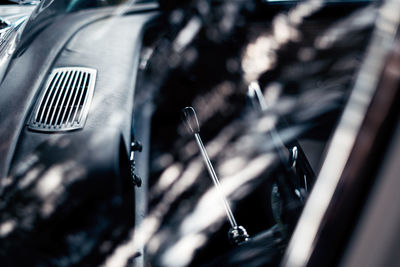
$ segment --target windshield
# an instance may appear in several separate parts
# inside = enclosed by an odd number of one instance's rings
[[[103,101],[97,101],[88,118],[101,118],[99,134],[108,128],[103,117],[104,111],[114,99],[130,100],[125,94],[114,94],[115,88],[123,88],[112,80],[125,79],[131,85],[131,77],[137,77],[132,120],[119,115],[110,117],[115,121],[124,121],[131,129],[130,152],[122,145],[120,170],[135,190],[135,211],[126,205],[135,216],[135,227],[107,219],[113,217],[106,211],[125,201],[111,195],[107,198],[98,183],[104,160],[96,166],[95,179],[87,178],[64,179],[70,175],[68,164],[78,162],[80,153],[88,153],[91,159],[101,154],[86,144],[86,139],[78,139],[75,146],[48,142],[61,156],[67,150],[66,161],[55,161],[59,154],[43,152],[33,165],[67,166],[65,173],[43,176],[61,178],[51,187],[60,189],[59,199],[44,199],[55,207],[46,218],[38,217],[41,228],[34,226],[28,233],[18,232],[29,242],[39,235],[36,229],[45,230],[52,236],[52,226],[71,225],[75,228],[57,235],[61,252],[47,257],[57,262],[63,256],[69,264],[86,265],[124,266],[128,263],[137,266],[280,266],[286,247],[294,247],[300,254],[305,244],[314,244],[307,223],[296,231],[298,219],[312,212],[302,212],[307,203],[314,203],[320,208],[330,200],[335,189],[331,177],[346,164],[348,156],[332,157],[330,151],[351,152],[345,145],[355,143],[351,130],[364,120],[364,108],[368,105],[369,97],[360,88],[373,95],[375,85],[365,78],[378,76],[368,70],[381,61],[369,55],[367,45],[371,42],[378,12],[378,5],[326,5],[313,0],[294,6],[265,5],[264,1],[186,1],[187,7],[177,8],[164,16],[157,16],[143,33],[143,40],[133,34],[131,42],[120,45],[144,12],[117,12],[120,6],[136,7],[137,1],[45,1],[37,7],[27,26],[19,52],[23,53],[24,45],[37,41],[20,59],[29,58],[38,66],[38,51],[44,54],[40,74],[44,76],[47,69],[85,64],[98,69],[98,82],[94,94]],[[116,59],[135,58],[138,65],[129,65]],[[10,188],[16,188],[26,180],[10,180]],[[350,229],[343,226],[332,232],[338,236]],[[110,144],[109,138],[97,138],[99,146]],[[59,134],[71,139],[84,131]],[[300,237],[298,245],[289,244],[293,234]],[[140,46],[142,50],[136,54],[122,47],[136,48]],[[57,62],[52,64],[47,58],[48,49]],[[318,229],[321,219],[316,217],[310,219]],[[112,97],[105,98],[102,89],[112,92]],[[79,163],[85,171],[89,166],[83,161]],[[23,168],[23,177],[30,175],[27,168]],[[92,63],[89,59],[111,59]],[[344,221],[335,210],[332,216]],[[66,109],[62,103],[51,108]],[[78,195],[69,194],[79,186]],[[53,246],[54,240],[49,238],[48,247]],[[113,237],[118,230],[123,238]],[[123,28],[123,34],[112,35]],[[88,187],[86,181],[97,181]],[[352,217],[345,222],[351,227]],[[75,207],[79,213],[68,212]]]

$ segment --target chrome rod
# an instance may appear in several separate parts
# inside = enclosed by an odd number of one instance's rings
[[[219,196],[223,204],[228,218],[232,228],[237,226],[237,224],[231,209],[223,193],[217,176],[210,160],[206,150],[201,139],[200,135],[197,133],[195,133],[195,138],[200,150],[204,161],[210,175],[212,179],[217,190]]]
[[[192,107],[187,107],[183,109],[182,116],[183,121],[186,127],[191,134],[193,134],[199,147],[203,159],[209,173],[216,188],[217,192],[224,207],[231,227],[228,233],[228,236],[231,243],[235,245],[239,245],[247,241],[249,237],[246,230],[243,226],[239,226],[236,221],[232,211],[227,200],[224,195],[219,181],[203,143],[199,134],[200,130],[199,124],[197,118],[195,111]]]

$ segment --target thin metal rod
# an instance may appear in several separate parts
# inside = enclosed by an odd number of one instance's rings
[[[237,224],[233,214],[227,201],[223,193],[217,176],[212,165],[208,155],[201,139],[199,134],[195,132],[195,137],[205,163],[207,167],[209,173],[214,183],[221,200],[223,203],[226,212],[230,223],[232,228],[237,226]]]

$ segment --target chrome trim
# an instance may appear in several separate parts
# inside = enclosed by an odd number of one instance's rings
[[[329,146],[327,155],[321,170],[293,234],[280,266],[283,267],[303,267],[307,265],[315,248],[315,244],[323,227],[323,223],[326,215],[328,207],[334,200],[335,191],[340,185],[342,174],[355,142],[357,136],[361,127],[364,116],[376,90],[381,71],[382,72],[385,59],[393,45],[394,40],[400,20],[400,1],[394,0],[389,0],[382,5],[365,59],[357,78],[351,95]]]

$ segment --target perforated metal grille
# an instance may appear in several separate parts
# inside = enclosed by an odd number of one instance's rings
[[[54,69],[50,75],[40,98],[36,105],[29,124],[29,128],[35,130],[52,132],[72,130],[82,128],[86,120],[90,104],[93,94],[96,77],[96,70],[87,68],[72,67]]]

